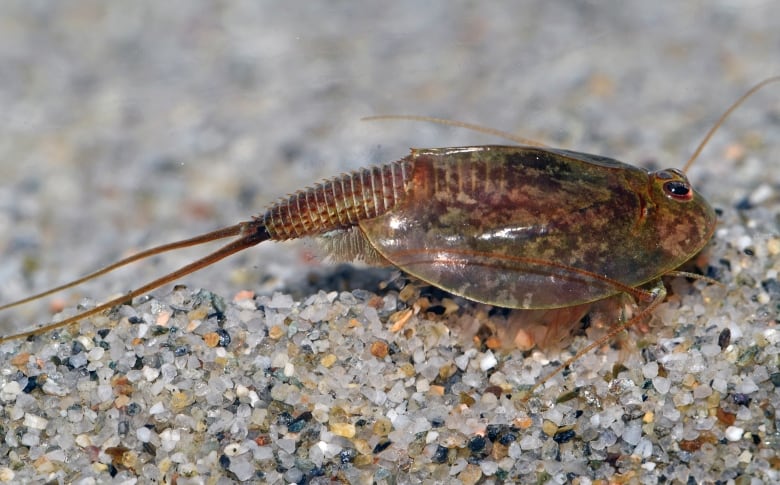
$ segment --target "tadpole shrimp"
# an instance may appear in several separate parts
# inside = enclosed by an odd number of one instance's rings
[[[650,315],[667,294],[660,277],[671,274],[705,247],[713,236],[717,216],[708,202],[691,186],[685,174],[725,119],[755,92],[780,79],[778,75],[761,81],[736,100],[709,130],[683,168],[648,171],[606,157],[538,146],[513,135],[468,124],[423,117],[404,116],[379,118],[421,119],[474,129],[510,139],[520,146],[474,146],[411,150],[411,154],[395,162],[354,171],[308,187],[276,202],[259,216],[208,233],[144,250],[82,277],[43,292],[0,306],[1,310],[37,300],[101,276],[123,266],[163,253],[235,236],[235,240],[201,258],[124,294],[69,318],[1,338],[0,342],[34,335],[64,327],[107,310],[260,243],[323,235],[335,238],[330,246],[370,261],[393,265],[425,282],[472,301],[519,310],[564,310],[626,293],[645,305],[635,316],[612,327],[606,335],[582,349],[536,386],[624,329]]]

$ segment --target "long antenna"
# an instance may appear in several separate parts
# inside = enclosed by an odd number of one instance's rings
[[[506,139],[522,145],[539,147],[544,148],[548,146],[538,141],[518,136],[508,132],[479,125],[465,122],[434,117],[414,115],[380,115],[361,118],[361,121],[375,121],[398,120],[417,121],[426,122],[461,128]]]
[[[685,174],[690,167],[698,157],[713,135],[722,125],[729,116],[745,101],[762,88],[769,84],[780,81],[780,76],[773,76],[761,81],[750,89],[734,102],[719,118],[717,122],[713,125],[699,144],[697,148],[682,168]]]

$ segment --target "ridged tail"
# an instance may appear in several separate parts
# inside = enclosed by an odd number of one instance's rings
[[[399,161],[380,166],[363,169],[339,176],[297,192],[271,206],[260,219],[273,240],[283,240],[323,234],[330,231],[348,228],[357,224],[361,220],[373,218],[383,214],[392,208],[403,196],[412,171],[412,163],[408,157]]]

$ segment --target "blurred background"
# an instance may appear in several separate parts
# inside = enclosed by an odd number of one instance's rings
[[[644,166],[680,167],[721,112],[750,86],[767,76],[780,74],[780,3],[769,0],[652,2],[528,1],[518,2],[416,1],[378,2],[166,1],[109,2],[84,0],[66,2],[18,0],[0,3],[0,299],[7,302],[71,279],[138,250],[246,220],[279,197],[339,172],[402,158],[410,147],[434,147],[507,142],[477,133],[437,125],[406,122],[361,122],[363,116],[400,113],[436,116],[482,124],[574,150],[597,153]],[[719,207],[732,205],[764,183],[777,188],[779,167],[762,165],[757,159],[777,160],[780,134],[780,90],[777,86],[761,93],[728,121],[691,172],[692,181]],[[263,291],[294,286],[321,265],[311,244],[264,244],[182,281],[229,296],[243,288]],[[68,306],[85,296],[97,299],[128,289],[192,259],[199,252],[187,251],[138,265],[63,295]],[[47,318],[49,302],[22,307],[18,320]]]

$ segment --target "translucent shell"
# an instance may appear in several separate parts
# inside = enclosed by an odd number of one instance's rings
[[[712,208],[690,185],[682,172],[675,169],[649,172],[608,158],[569,151],[529,147],[485,146],[477,147],[414,150],[403,162],[408,168],[405,192],[385,214],[358,222],[363,234],[374,249],[392,264],[429,283],[472,300],[510,308],[537,309],[565,307],[600,300],[622,291],[615,282],[634,288],[675,269],[701,250],[711,238],[717,219]]]

